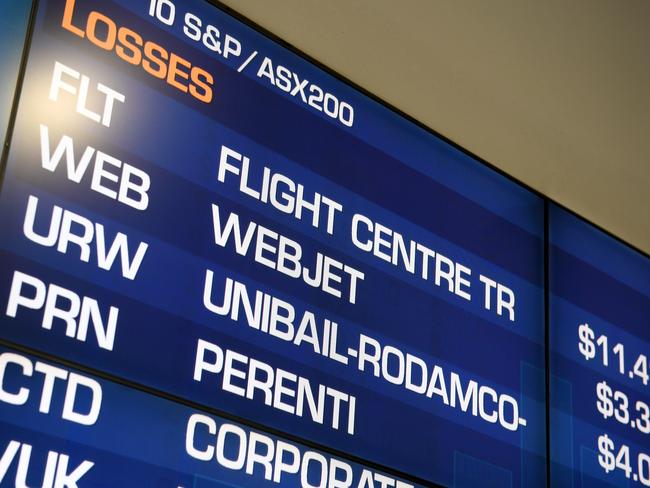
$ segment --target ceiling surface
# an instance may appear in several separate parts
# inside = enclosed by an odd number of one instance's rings
[[[223,0],[225,4],[332,69],[494,165],[630,243],[650,254],[650,13],[650,0],[511,0],[325,0]]]

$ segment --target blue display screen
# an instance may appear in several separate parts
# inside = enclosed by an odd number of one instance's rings
[[[157,486],[263,486],[263,462],[249,473],[191,457],[184,440],[192,411],[238,427],[250,439],[256,431],[275,446],[280,442],[350,465],[352,479],[321,486],[401,486],[359,481],[364,468],[413,486],[547,487],[547,400],[545,255],[548,251],[552,485],[650,483],[647,356],[650,284],[648,259],[550,204],[546,228],[544,199],[406,119],[229,14],[204,0],[39,0],[22,89],[0,194],[0,342],[32,361],[62,361],[94,377],[103,393],[96,422],[81,428],[30,403],[15,404],[22,376],[15,365],[2,370],[0,397],[4,458],[0,458],[0,477],[20,479],[20,457],[31,448],[38,476],[66,474],[86,458],[94,463],[86,479],[106,479],[105,486],[147,486],[146,478],[160,480]],[[282,486],[320,486],[315,474],[288,473]],[[235,459],[237,445],[226,447],[225,459]],[[218,429],[206,420],[199,433]]]
[[[552,205],[550,215],[550,310],[551,436],[552,486],[650,486],[650,405],[648,359],[650,352],[650,260],[565,211]]]

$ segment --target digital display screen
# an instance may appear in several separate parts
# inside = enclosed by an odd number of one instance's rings
[[[158,480],[156,486],[364,486],[547,487],[547,435],[550,427],[552,486],[650,485],[649,414],[647,356],[650,285],[648,260],[332,75],[218,7],[203,0],[39,0],[34,17],[23,82],[0,192],[0,357],[27,359],[2,363],[0,387],[2,434],[0,482],[70,479],[79,486],[147,486],[146,478]],[[65,400],[72,373],[49,377],[34,366],[39,360],[93,379],[88,409],[99,404],[93,424],[75,423],[75,400]],[[57,407],[44,412],[43,396],[60,382]],[[196,444],[186,444],[188,421],[198,416]],[[231,444],[217,446],[221,425],[229,425]],[[284,458],[276,449],[291,444]],[[550,284],[546,314],[545,278]]]
[[[650,486],[650,397],[648,363],[650,352],[650,260],[558,207],[551,205],[549,263],[550,288],[551,416],[551,435],[552,486]]]

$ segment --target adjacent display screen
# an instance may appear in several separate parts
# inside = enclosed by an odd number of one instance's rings
[[[49,486],[146,486],[234,486],[373,487],[377,486],[538,487],[547,486],[547,397],[544,200],[373,100],[204,0],[40,0],[36,10],[23,84],[0,195],[0,420],[3,424],[0,481]],[[600,234],[554,208],[550,212],[551,400],[553,477],[573,483],[582,475],[611,484],[618,479],[650,483],[647,382],[648,261],[613,257],[622,247],[600,248]],[[629,449],[630,469],[624,468],[622,449]]]
[[[550,216],[550,271],[551,433],[552,486],[650,486],[650,398],[648,360],[650,353],[650,260],[552,204]]]

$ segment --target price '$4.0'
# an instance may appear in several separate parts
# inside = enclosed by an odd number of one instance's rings
[[[598,459],[600,465],[607,474],[617,469],[623,471],[627,479],[631,479],[636,482],[640,482],[644,486],[650,486],[650,454],[639,452],[634,460],[634,454],[631,454],[629,446],[623,444],[617,449],[615,443],[607,434],[599,435],[598,442],[598,448],[599,452]]]

